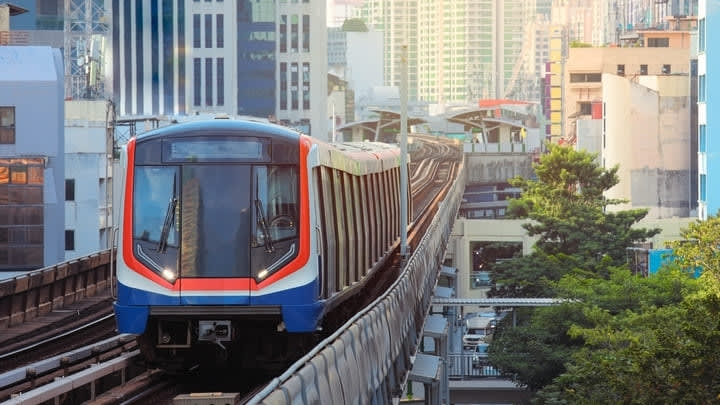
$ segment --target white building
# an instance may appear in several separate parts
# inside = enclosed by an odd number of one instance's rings
[[[219,112],[231,115],[243,115],[276,120],[321,138],[327,137],[327,115],[324,102],[327,95],[325,0],[304,0],[300,2],[277,2],[273,0],[234,1],[212,0],[143,0],[136,2],[129,0],[112,0],[113,31],[112,40],[112,87],[119,116],[156,115],[188,115]]]
[[[106,127],[106,101],[65,101],[65,226],[67,238],[65,256],[66,260],[87,255],[108,248],[111,237],[110,233],[113,225],[112,214],[112,168],[108,163],[108,154],[113,150],[108,145]]]
[[[384,32],[384,85],[389,86],[399,86],[402,61],[401,48],[406,43],[408,47],[408,89],[409,99],[441,104],[462,103],[483,98],[502,98],[507,94],[513,93],[514,86],[521,82],[515,79],[521,73],[517,67],[523,50],[525,28],[531,16],[523,0],[460,0],[449,2],[440,0],[395,2],[391,0],[365,1],[357,13],[368,25]]]

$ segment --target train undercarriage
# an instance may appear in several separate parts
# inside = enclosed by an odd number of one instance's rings
[[[182,372],[198,368],[203,369],[256,370],[274,375],[282,371],[317,344],[320,338],[319,333],[289,333],[283,330],[279,319],[256,320],[238,319],[190,319],[178,317],[158,318],[150,317],[144,334],[138,336],[138,346],[149,367],[161,368],[169,372]]]

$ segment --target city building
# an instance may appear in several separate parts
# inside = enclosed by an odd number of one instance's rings
[[[354,95],[352,114],[345,114],[352,121],[356,117],[361,116],[360,105],[372,104],[371,96],[373,87],[382,86],[383,82],[383,32],[375,30],[369,30],[360,19],[349,20],[341,27],[328,28],[328,68],[331,73],[346,81],[348,89],[353,91]]]
[[[186,0],[175,2],[168,0],[144,0],[138,3],[127,0],[112,0],[113,93],[119,116],[156,115],[190,115],[208,113],[222,113],[271,119],[327,140],[327,116],[324,101],[327,95],[325,1],[305,0],[301,2],[276,2],[272,0],[241,0],[237,2]]]
[[[619,183],[605,194],[608,198],[628,200],[626,204],[614,205],[611,209],[648,208],[648,218],[688,217],[694,208],[691,183],[693,183],[691,161],[692,152],[690,75],[690,53],[688,47],[634,47],[628,48],[607,47],[603,48],[570,48],[565,73],[564,124],[568,131],[562,141],[598,154],[604,167],[619,165]],[[689,36],[688,32],[673,31],[663,35],[680,37]]]
[[[720,159],[718,155],[720,151],[720,118],[714,114],[720,101],[720,80],[713,76],[713,67],[720,63],[720,32],[717,28],[720,24],[720,4],[715,1],[700,0],[698,19],[698,148],[698,217],[703,220],[709,217],[718,215],[720,208]]]
[[[65,102],[65,261],[109,248],[111,240],[111,230],[114,223],[112,217],[113,168],[108,158],[112,153],[112,138],[109,137],[106,120],[108,107],[106,101],[77,100]]]
[[[450,2],[437,0],[422,2],[415,0],[404,2],[394,2],[390,0],[367,1],[358,10],[358,15],[370,26],[384,32],[384,82],[386,86],[399,86],[402,63],[402,47],[407,44],[408,92],[410,100],[419,100],[436,104],[466,103],[482,98],[504,98],[515,94],[522,86],[523,70],[526,63],[520,63],[522,53],[532,53],[532,42],[525,41],[527,23],[533,16],[523,0],[461,0]],[[527,42],[527,49],[523,52],[523,46]]]
[[[0,155],[0,270],[26,270],[39,268],[63,261],[65,256],[64,191],[64,144],[63,65],[60,51],[49,47],[0,46]]]

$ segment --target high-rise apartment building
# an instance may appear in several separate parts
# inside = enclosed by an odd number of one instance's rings
[[[321,138],[327,138],[325,103],[327,89],[326,60],[325,2],[320,0],[275,1],[271,0],[137,0],[112,0],[113,93],[120,115],[187,115],[217,112],[274,119]]]
[[[494,98],[513,97],[523,82],[523,63],[519,63],[523,48],[527,22],[530,17],[525,0],[440,0],[424,1],[412,0],[401,2],[389,0],[367,0],[358,11],[358,16],[364,19],[368,25],[384,31],[385,85],[399,86],[403,44],[408,46],[408,91],[410,99],[442,104],[467,102],[481,98]]]
[[[720,13],[720,5],[717,1],[700,0],[699,4],[698,25],[698,175],[698,217],[704,221],[709,216],[719,215],[720,205],[720,117],[713,113],[720,102],[720,76],[715,77],[713,69],[720,61]]]

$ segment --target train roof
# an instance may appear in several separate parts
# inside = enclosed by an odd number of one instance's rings
[[[384,171],[394,167],[399,167],[400,163],[400,149],[397,145],[378,142],[355,142],[333,143],[331,144],[316,140],[312,140],[318,145],[318,157],[320,165],[331,167],[347,172],[354,175],[362,175]]]
[[[198,135],[227,135],[229,131],[238,134],[262,136],[269,136],[275,138],[282,138],[286,141],[295,142],[299,141],[300,133],[289,128],[273,124],[244,120],[220,119],[211,119],[207,120],[194,121],[174,124],[146,132],[138,136],[138,141],[161,137],[187,136]]]

